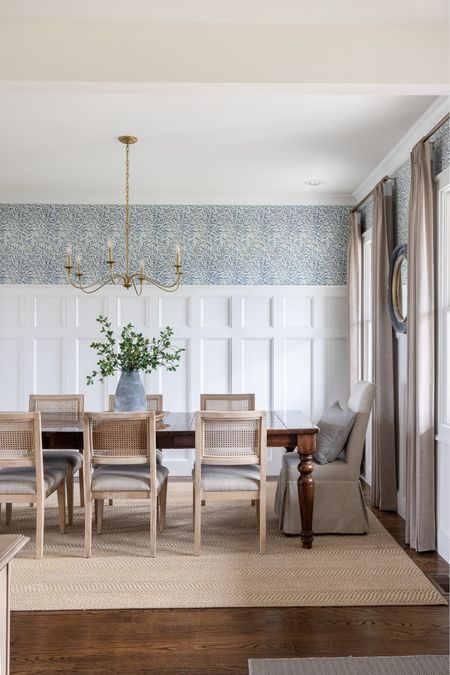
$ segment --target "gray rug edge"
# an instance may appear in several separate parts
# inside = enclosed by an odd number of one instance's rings
[[[402,656],[319,657],[299,658],[259,659],[248,659],[248,675],[316,675],[332,673],[336,675],[360,675],[359,667],[364,667],[364,675],[389,675],[397,672],[406,675],[448,675],[450,663],[449,655],[406,655]],[[398,671],[397,666],[405,666],[405,670]],[[325,666],[326,672],[318,668]]]

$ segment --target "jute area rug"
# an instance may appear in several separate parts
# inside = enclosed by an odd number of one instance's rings
[[[427,656],[374,657],[366,657],[291,659],[266,659],[249,661],[249,675],[449,675],[449,656],[425,655]]]
[[[275,484],[268,483],[267,555],[259,555],[255,508],[246,502],[217,503],[202,508],[202,553],[200,557],[193,556],[192,505],[192,484],[171,482],[169,486],[166,530],[157,538],[157,558],[148,558],[149,505],[141,502],[115,502],[113,506],[105,506],[103,534],[93,533],[92,558],[84,559],[84,510],[77,506],[73,526],[63,535],[58,532],[56,508],[52,505],[46,508],[45,550],[43,560],[34,559],[34,509],[14,505],[11,529],[31,537],[31,541],[13,563],[11,585],[11,605],[13,610],[55,610],[68,609],[311,606],[445,604],[445,600],[375,518],[371,516],[369,534],[364,536],[317,536],[311,550],[302,550],[299,538],[284,536],[279,530],[272,508]]]

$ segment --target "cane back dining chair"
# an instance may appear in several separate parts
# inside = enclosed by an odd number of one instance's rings
[[[147,411],[162,412],[163,408],[163,394],[146,394]],[[115,395],[109,395],[109,411],[114,411]]]
[[[75,449],[52,449],[43,451],[44,466],[62,468],[66,473],[67,508],[68,512],[68,524],[73,524],[73,498],[74,474],[78,471],[79,475],[80,505],[84,506],[83,473],[81,469],[83,458],[82,453]],[[78,394],[71,394],[67,395],[29,395],[29,412],[38,412],[54,414],[56,418],[60,416],[67,420],[80,418],[84,411],[84,395]]]
[[[255,410],[255,394],[200,394],[200,410],[215,411],[244,411]],[[255,506],[256,502],[253,498],[251,501],[252,506]],[[202,499],[202,507],[206,504]]]
[[[153,411],[156,413],[163,411],[163,394],[146,394],[147,411]],[[109,410],[110,412],[114,411],[115,395],[109,395]],[[158,464],[162,464],[163,460],[163,452],[157,448],[156,452],[157,460]]]
[[[254,499],[257,503],[257,524],[259,528],[259,553],[265,553],[266,527],[266,421],[264,412],[245,411],[243,412],[199,411],[196,417],[196,432],[195,436],[196,458],[193,471],[194,479],[193,491],[194,511],[194,554],[201,555],[201,501],[217,500],[221,501],[241,499],[247,500]]]
[[[158,502],[160,532],[164,531],[167,491],[168,468],[156,462],[156,434],[155,413],[150,411],[138,413],[86,413],[84,417],[84,436],[85,460],[83,465],[85,494],[85,555],[90,558],[91,552],[92,528],[92,501],[97,502],[97,531],[101,534],[102,522],[103,500],[112,498],[150,500],[150,557],[156,556],[156,537]]]
[[[60,532],[64,533],[65,527],[65,471],[57,467],[51,467],[44,465],[42,447],[40,413],[0,413],[0,503],[5,502],[9,511],[12,503],[29,503],[36,506],[36,558],[43,558],[44,532],[44,503],[46,498],[56,490],[58,499]]]
[[[201,394],[200,399],[200,410],[211,411],[246,411],[255,410],[255,394]]]

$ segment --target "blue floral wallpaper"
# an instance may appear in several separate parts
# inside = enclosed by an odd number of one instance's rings
[[[184,283],[202,285],[344,285],[346,280],[347,219],[351,206],[280,206],[134,205],[131,210],[132,229],[130,250],[135,269],[143,258],[148,273],[166,283],[171,281],[176,243],[182,244]],[[106,246],[109,239],[114,241],[114,255],[119,267],[123,265],[123,207],[111,205],[0,204],[0,283],[65,284],[64,268],[66,246],[71,241],[75,254],[82,254],[82,267],[96,278],[106,271]],[[394,231],[395,245],[407,241],[408,225],[408,206],[411,170],[409,159],[394,172]],[[439,174],[450,162],[450,123],[446,123],[431,139],[434,145],[434,173]],[[370,198],[361,210],[363,231],[371,227],[372,205]]]
[[[394,246],[407,242],[408,236],[408,220],[409,198],[411,179],[411,164],[409,159],[396,170],[392,175],[395,180],[393,187],[393,209],[394,231]],[[434,134],[430,139],[433,144],[433,174],[437,175],[450,165],[450,120]],[[362,230],[365,231],[371,227],[372,223],[372,214],[373,204],[370,197],[361,209],[361,218]]]
[[[131,255],[135,269],[143,258],[146,271],[163,282],[171,282],[176,244],[181,243],[185,284],[210,285],[234,284],[283,285],[345,285],[346,279],[347,218],[350,206],[276,206],[134,205],[131,210]],[[72,242],[74,255],[81,254],[83,268],[96,276],[102,276],[107,269],[106,260],[107,240],[112,239],[114,243],[114,256],[118,264],[123,266],[123,207],[112,205],[74,205],[0,204],[0,283],[65,284],[64,266],[67,243]]]

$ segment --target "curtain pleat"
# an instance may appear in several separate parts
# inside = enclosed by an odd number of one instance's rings
[[[384,183],[380,182],[373,191],[372,260],[372,328],[373,380],[377,388],[373,411],[372,505],[383,510],[397,511],[396,445],[395,416],[394,336],[387,303],[387,288],[390,258],[392,251],[393,236],[392,227],[392,196],[385,196]]]
[[[355,384],[361,379],[362,367],[362,248],[360,218],[360,212],[352,212],[349,217],[349,231],[347,261],[347,295],[348,311],[349,333],[348,337],[349,369],[349,386],[351,392]]]
[[[412,166],[412,177],[409,210],[408,259],[408,372],[407,376],[408,396],[407,408],[406,471],[407,475],[406,494],[406,523],[405,542],[418,551],[436,550],[435,478],[435,431],[434,426],[435,352],[434,279],[434,221],[431,147],[428,142],[421,142],[414,147],[411,154]]]

